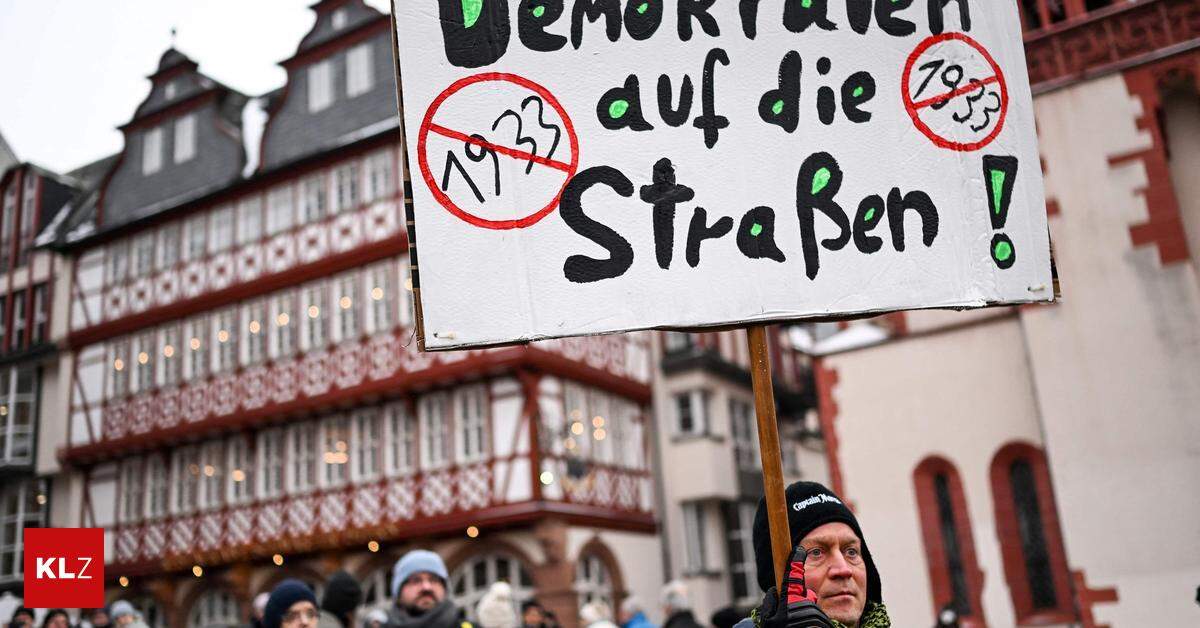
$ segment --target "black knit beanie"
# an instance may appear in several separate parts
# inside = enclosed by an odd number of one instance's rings
[[[282,581],[272,590],[265,609],[263,619],[263,626],[267,628],[279,628],[284,616],[295,603],[302,601],[310,601],[315,607],[317,603],[316,597],[310,586],[299,580],[290,578]]]
[[[861,549],[867,573],[867,600],[882,603],[881,580],[858,522],[854,515],[833,492],[819,483],[801,481],[786,487],[785,496],[791,540],[793,548],[813,530],[827,523],[842,522],[849,526],[862,542]],[[775,585],[775,570],[772,565],[772,553],[765,499],[760,499],[753,526],[752,538],[756,561],[758,584],[764,592]]]
[[[339,618],[344,618],[361,604],[363,594],[362,589],[358,581],[345,571],[338,571],[331,576],[326,584],[326,588],[321,603],[321,608],[333,614]]]

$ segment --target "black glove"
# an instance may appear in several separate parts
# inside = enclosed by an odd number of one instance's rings
[[[783,584],[788,592],[786,601],[780,599],[777,589],[773,587],[765,594],[759,610],[760,628],[832,628],[833,624],[818,606],[816,594],[806,588],[804,581],[804,562],[808,553],[802,548],[797,546],[788,567],[788,575]]]

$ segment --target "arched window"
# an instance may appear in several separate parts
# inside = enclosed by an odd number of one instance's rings
[[[575,583],[575,589],[578,596],[579,607],[594,601],[602,603],[613,613],[614,591],[613,580],[606,564],[600,557],[594,554],[588,554],[580,558],[577,564]]]
[[[1073,604],[1066,559],[1048,467],[1043,452],[1032,445],[1016,443],[1003,447],[993,459],[990,471],[998,534],[1006,576],[1018,623],[1064,623],[1077,620]]]
[[[235,596],[228,591],[219,589],[209,591],[200,596],[193,605],[188,617],[188,628],[223,628],[241,626],[240,606]]]
[[[391,602],[390,582],[392,573],[392,565],[385,565],[372,572],[360,583],[363,591],[363,601],[358,610],[357,616],[362,619],[369,610],[377,608],[387,609]]]
[[[978,567],[965,495],[959,475],[954,465],[944,458],[932,456],[921,462],[914,471],[914,485],[931,585],[934,616],[948,605],[952,605],[962,619],[963,626],[983,625],[982,592],[982,573]]]
[[[522,563],[510,554],[497,552],[470,558],[454,570],[451,576],[451,589],[455,602],[473,618],[476,605],[491,584],[498,581],[504,581],[512,585],[514,601],[520,602],[533,597],[535,593],[532,578]]]

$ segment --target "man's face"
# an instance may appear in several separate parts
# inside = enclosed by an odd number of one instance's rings
[[[816,528],[800,541],[800,545],[809,553],[805,565],[805,581],[807,587],[818,595],[818,605],[825,614],[851,628],[856,628],[866,603],[867,581],[866,565],[861,552],[861,542],[851,528],[844,523],[834,522]]]
[[[70,628],[68,620],[66,616],[61,614],[57,614],[49,622],[45,624],[45,628]]]
[[[524,610],[522,618],[524,626],[538,626],[542,624],[544,617],[540,608],[536,606],[530,606]]]
[[[125,614],[127,615],[123,615],[116,620],[116,625],[121,626],[132,624],[136,621],[136,618],[132,615]]]
[[[439,604],[446,597],[445,584],[437,575],[427,572],[420,572],[412,576],[401,585],[399,597],[399,604],[413,614],[423,614]]]
[[[281,628],[316,628],[319,614],[315,606],[312,602],[304,600],[294,603],[284,614],[281,624]]]
[[[34,624],[34,616],[25,613],[21,613],[12,619],[13,624],[18,627],[32,627]]]
[[[101,610],[102,611],[97,611],[92,614],[90,619],[91,623],[94,628],[107,628],[111,623],[107,613]]]

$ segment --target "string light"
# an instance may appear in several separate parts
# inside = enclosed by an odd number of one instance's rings
[[[212,465],[204,465],[204,475],[207,477],[213,477],[215,474],[215,467]]]
[[[7,416],[8,414],[8,405],[4,405],[0,406],[0,416]]]
[[[606,437],[606,432],[603,428],[599,428],[594,430],[593,434],[594,438],[598,441],[603,441]]]
[[[413,283],[411,278],[407,278],[405,282],[405,289],[410,292],[414,291],[413,290]]]
[[[257,334],[260,332],[261,328],[260,322],[256,320],[252,320],[248,325],[248,329],[251,334]]]
[[[568,437],[565,443],[565,447],[569,450],[574,450],[577,446],[576,440],[572,437]]]
[[[276,318],[276,322],[278,326],[283,327],[287,326],[289,324],[290,318],[287,313],[280,313]]]
[[[603,428],[605,424],[605,419],[601,416],[595,416],[592,420],[592,424],[594,428]]]
[[[118,358],[113,361],[114,370],[118,371],[122,371],[124,367],[124,363],[122,359]]]
[[[584,426],[582,422],[578,422],[573,423],[571,427],[571,432],[576,435],[582,435],[584,431]]]
[[[189,465],[189,472],[194,476],[198,476],[200,473],[200,469],[198,465],[193,463]]]
[[[380,548],[380,544],[376,541],[372,539],[367,545],[369,551],[373,553],[378,552]]]
[[[121,576],[118,580],[119,583],[121,587],[128,587],[129,583],[129,579],[125,576]]]
[[[201,342],[199,338],[194,337],[190,339],[189,345],[191,350],[196,351],[201,348]]]
[[[320,309],[317,305],[313,305],[308,308],[307,312],[309,317],[314,319],[319,317],[320,313]]]
[[[163,350],[163,355],[167,358],[173,357],[175,350],[172,345],[166,345]]]
[[[352,306],[352,299],[348,296],[342,296],[339,301],[339,305],[343,310],[348,309]]]
[[[540,480],[542,484],[548,486],[554,483],[554,474],[549,471],[543,471],[540,476]]]
[[[203,569],[199,564],[192,566],[192,572],[194,576],[198,578],[202,577],[203,573]]]
[[[371,298],[376,301],[382,300],[384,296],[384,290],[380,287],[374,287],[371,292]]]
[[[469,538],[477,538],[479,535],[479,530],[477,527],[472,525],[467,528],[466,533]]]
[[[225,343],[229,340],[230,336],[229,331],[223,329],[218,331],[217,338],[220,343]]]
[[[36,496],[36,500],[39,505],[45,505],[45,504],[47,500],[45,494],[39,494]]]
[[[137,359],[140,364],[144,365],[148,363],[149,357],[148,353],[143,351],[138,354]]]
[[[335,445],[335,450],[339,452],[343,452],[347,451],[348,447],[346,442],[342,440],[338,440]]]
[[[241,482],[245,480],[245,473],[240,469],[234,469],[231,473],[231,477],[234,482]]]
[[[283,564],[284,560],[283,556],[277,553],[273,555],[272,560],[275,565],[280,566]]]

